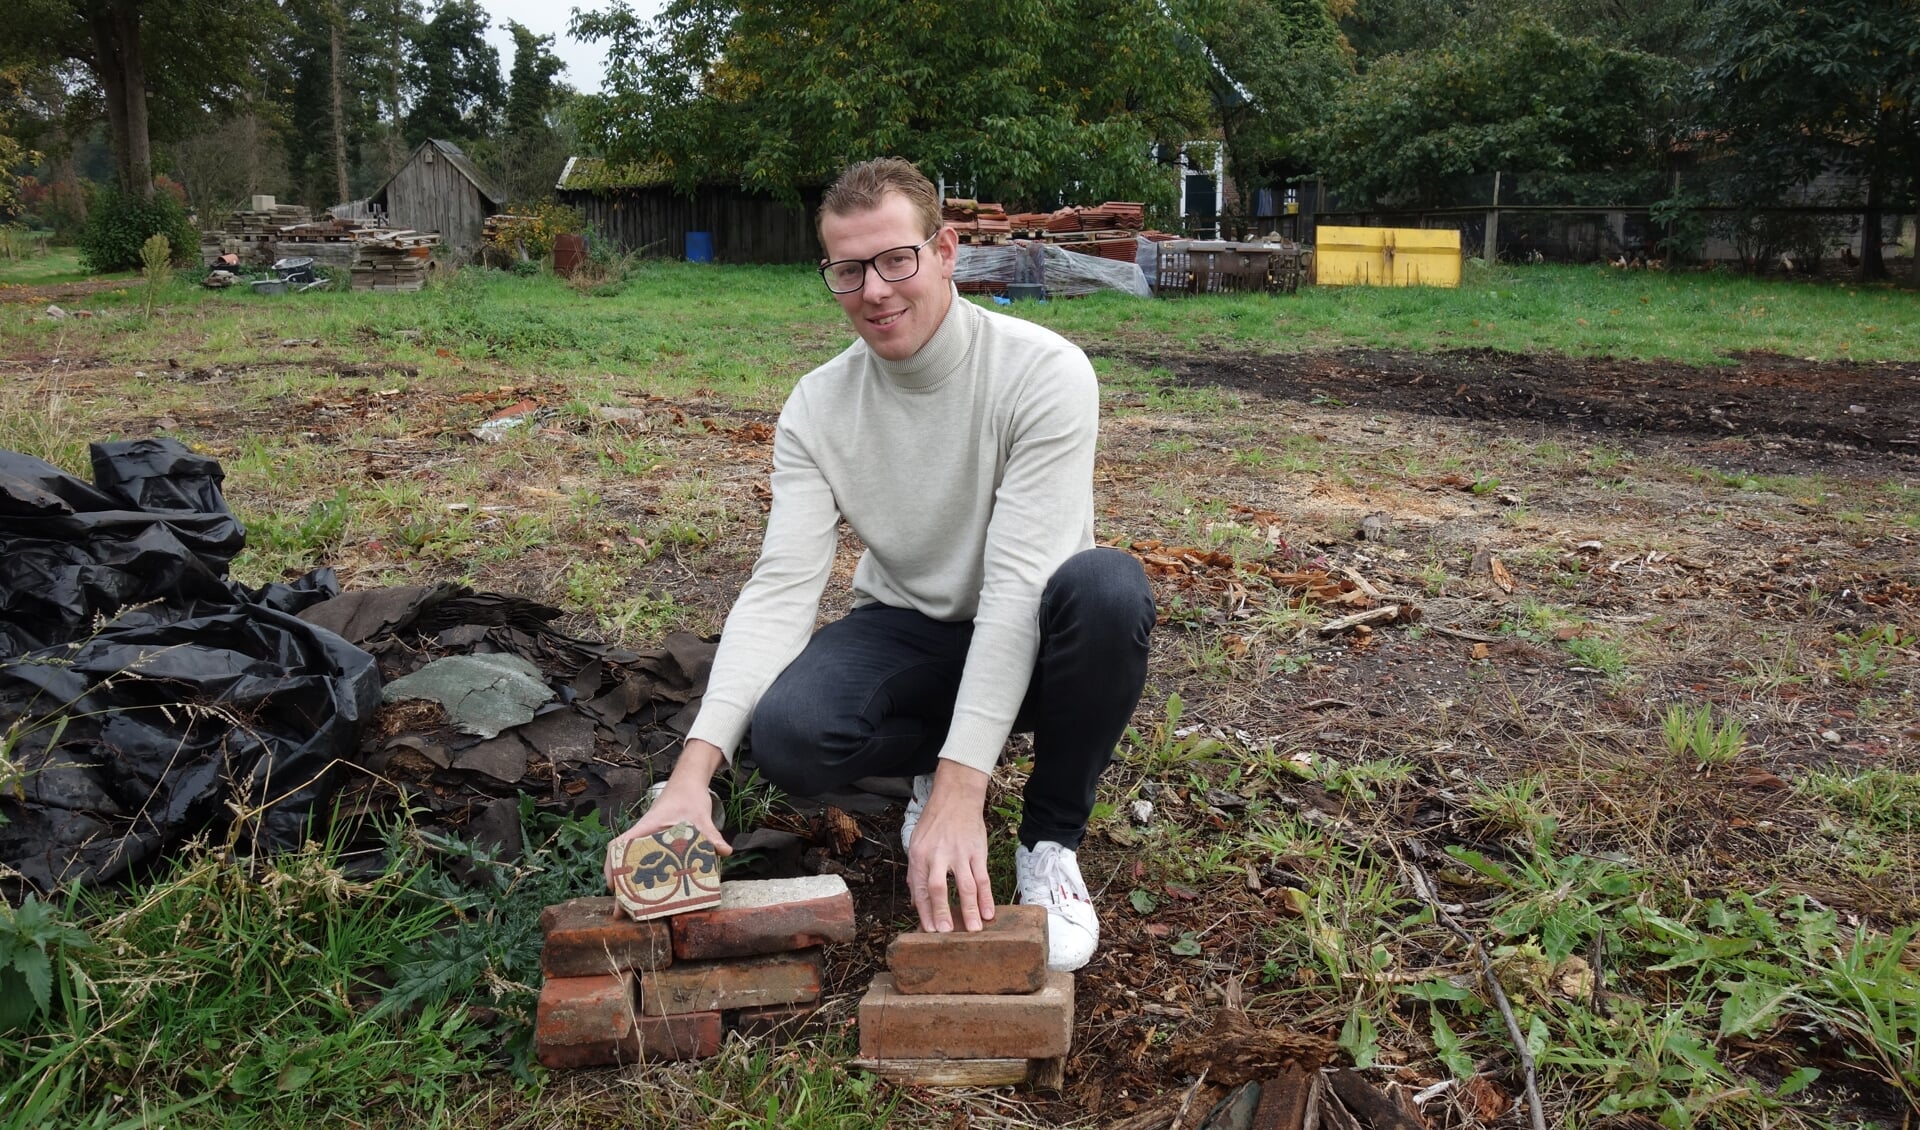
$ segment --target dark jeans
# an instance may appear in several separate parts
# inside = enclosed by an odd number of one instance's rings
[[[933,772],[950,723],[973,628],[971,621],[941,622],[913,610],[874,604],[862,607],[817,632],[761,698],[750,723],[752,758],[768,781],[789,792],[805,795],[834,789],[866,776],[907,776]],[[1039,602],[1040,640],[1036,666],[1013,730],[1034,733],[1034,765],[1025,790],[1020,842],[1028,847],[1047,839],[1077,849],[1093,806],[1095,788],[1143,690],[1154,610],[1150,587],[1137,560],[1117,549],[1098,548],[1075,554],[1052,575]]]

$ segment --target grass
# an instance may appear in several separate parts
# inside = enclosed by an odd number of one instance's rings
[[[1733,354],[1755,350],[1826,359],[1909,359],[1920,349],[1920,304],[1914,294],[1889,287],[1862,288],[1754,278],[1719,272],[1668,274],[1585,266],[1497,267],[1469,266],[1459,289],[1309,287],[1294,296],[1243,295],[1149,302],[1108,295],[1022,308],[1019,313],[1074,337],[1096,336],[1184,347],[1292,350],[1350,345],[1416,349],[1487,348],[1517,352],[1546,349],[1571,355],[1669,359],[1704,364],[1722,363]]]
[[[1091,1080],[1167,1089],[1166,1048],[1197,1033],[1232,986],[1258,1023],[1333,1037],[1354,1061],[1393,1064],[1408,1079],[1512,1082],[1509,1040],[1471,955],[1422,900],[1407,868],[1417,862],[1490,953],[1540,1061],[1553,1125],[1853,1126],[1913,1103],[1912,922],[1920,918],[1911,728],[1920,724],[1910,597],[1915,487],[1897,460],[1733,462],[1612,432],[1515,435],[1457,420],[1367,415],[1331,400],[1287,402],[1176,383],[1151,351],[1486,347],[1715,361],[1747,347],[1799,356],[1915,358],[1920,299],[1899,291],[1567,268],[1473,270],[1460,291],[1335,291],[1168,302],[1107,298],[1010,307],[1102,351],[1103,444],[1096,476],[1100,537],[1219,549],[1245,565],[1354,571],[1427,612],[1421,624],[1327,639],[1315,630],[1333,611],[1242,568],[1155,578],[1161,613],[1149,689],[1105,780],[1082,863],[1102,911],[1108,955],[1080,981],[1101,1021],[1082,1027],[1067,1096],[935,1098],[850,1073],[844,1010],[825,1033],[782,1046],[734,1043],[712,1064],[552,1078],[525,1062],[540,906],[591,888],[605,826],[523,808],[528,855],[511,865],[442,836],[397,824],[380,863],[321,845],[271,861],[241,862],[205,844],[132,889],[66,900],[0,923],[0,995],[45,953],[51,994],[30,1029],[0,1035],[0,1126],[278,1123],[735,1126],[1084,1125],[1116,1110],[1089,1105]],[[168,432],[223,461],[227,497],[250,530],[235,576],[254,584],[328,564],[352,587],[449,579],[530,595],[566,609],[565,629],[644,648],[675,628],[715,631],[757,551],[771,447],[762,431],[797,378],[851,340],[839,313],[806,270],[647,264],[597,296],[540,275],[461,273],[415,295],[324,293],[274,298],[164,283],[147,318],[138,282],[85,298],[94,318],[47,321],[43,304],[0,303],[0,444],[85,474],[88,441]],[[989,816],[1001,878],[1024,765],[1002,770]],[[494,445],[468,430],[526,399],[543,414]],[[1513,571],[1512,594],[1469,567],[1483,545]],[[0,264],[4,283],[57,277],[56,263]],[[749,821],[774,799],[750,786],[729,801]],[[1386,540],[1355,540],[1362,515],[1390,517]],[[0,789],[21,784],[0,755]]]

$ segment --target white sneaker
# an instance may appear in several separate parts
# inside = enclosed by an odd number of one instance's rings
[[[1053,841],[1041,841],[1031,849],[1017,845],[1014,860],[1019,903],[1044,906],[1048,913],[1049,970],[1071,972],[1087,964],[1098,946],[1098,917],[1078,867],[1076,853]]]
[[[933,777],[930,773],[915,776],[912,783],[911,796],[906,807],[901,830],[901,840],[903,851],[909,848],[912,834],[929,798],[933,784]]]

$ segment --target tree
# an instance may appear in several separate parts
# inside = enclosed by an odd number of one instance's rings
[[[1323,118],[1344,80],[1351,76],[1351,54],[1328,0],[1196,0],[1186,12],[1189,27],[1205,46],[1209,58],[1208,81],[1225,142],[1228,171],[1244,196],[1257,186],[1276,184],[1291,175],[1309,172],[1300,159],[1299,144],[1308,127]]]
[[[439,0],[430,19],[418,28],[412,42],[414,59],[412,73],[414,100],[407,124],[410,145],[435,137],[462,141],[486,136],[492,129],[504,95],[497,51],[484,39],[488,19],[477,0]]]
[[[1883,214],[1903,193],[1920,196],[1920,6],[1909,0],[1836,0],[1818,5],[1778,0],[1718,0],[1706,39],[1718,48],[1702,72],[1713,125],[1727,137],[1750,198],[1773,201],[1830,168],[1854,171],[1866,181],[1861,270],[1863,279],[1886,276],[1879,234]],[[1915,254],[1914,277],[1920,281],[1920,254]]]
[[[574,13],[573,35],[609,44],[607,88],[590,104],[589,127],[611,157],[658,168],[685,190],[701,183],[732,183],[793,198],[802,186],[823,183],[850,160],[895,153],[990,198],[1052,204],[1061,196],[1167,200],[1175,182],[1150,156],[1154,141],[1181,142],[1204,128],[1208,117],[1199,48],[1157,0],[979,0],[975,3],[802,0],[779,5],[753,0],[671,0],[650,26],[619,0],[607,11]]]
[[[506,25],[516,44],[506,97],[505,132],[497,144],[479,143],[469,153],[496,174],[510,201],[517,205],[529,204],[548,195],[565,161],[572,136],[559,130],[561,105],[573,92],[555,79],[565,65],[551,52],[552,36],[538,36],[520,24],[511,21]]]
[[[15,125],[12,107],[18,104],[27,78],[27,67],[0,68],[0,222],[9,222],[14,219],[21,202],[22,175],[16,172],[17,167],[38,161],[40,155],[25,147],[13,134]]]
[[[1655,125],[1665,120],[1661,107],[1677,69],[1671,62],[1562,35],[1531,19],[1508,29],[1496,37],[1457,43],[1431,52],[1387,57],[1346,87],[1326,121],[1311,133],[1308,145],[1328,179],[1341,191],[1382,202],[1407,203],[1440,197],[1462,177],[1499,171],[1556,175],[1643,170],[1654,157]]]
[[[244,66],[221,66],[209,61],[249,59],[272,35],[279,19],[272,0],[173,0],[161,5],[137,0],[10,0],[0,8],[0,62],[57,66],[71,64],[81,68],[91,89],[82,92],[105,109],[121,190],[144,200],[152,196],[153,142],[171,138],[207,109],[227,106],[244,86]]]
[[[551,50],[554,40],[552,36],[539,36],[517,22],[509,21],[507,27],[515,42],[514,59],[510,73],[506,104],[506,126],[509,136],[522,136],[548,130],[546,115],[562,94],[562,88],[554,81],[565,65]]]

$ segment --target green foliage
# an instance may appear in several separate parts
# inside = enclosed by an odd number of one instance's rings
[[[1299,138],[1311,124],[1322,119],[1342,82],[1351,76],[1351,61],[1327,0],[1187,0],[1184,22],[1206,47],[1211,64],[1203,72],[1217,111],[1226,148],[1227,169],[1246,197],[1252,187],[1275,184],[1298,169]]]
[[[1877,829],[1898,833],[1920,833],[1920,774],[1888,768],[1875,768],[1856,773],[1820,772],[1806,774],[1796,783],[1801,790],[1826,800],[1840,810]]]
[[[1728,718],[1715,725],[1712,707],[1706,703],[1694,710],[1677,703],[1668,708],[1662,722],[1662,736],[1667,749],[1676,757],[1690,760],[1701,766],[1723,765],[1734,760],[1746,746],[1746,730],[1737,719]]]
[[[1626,674],[1628,667],[1626,660],[1617,643],[1611,639],[1590,637],[1579,637],[1568,642],[1567,647],[1570,655],[1578,664],[1599,672],[1610,679],[1618,679]]]
[[[42,1124],[80,1125],[136,1093],[153,1106],[217,1097],[232,1118],[244,1122],[360,1120],[370,1105],[385,1102],[401,1113],[435,1108],[480,1065],[475,1050],[484,1035],[464,1012],[431,1008],[385,1018],[371,1014],[379,967],[417,952],[438,933],[448,909],[413,890],[417,872],[402,855],[370,878],[348,875],[334,846],[315,842],[256,871],[229,851],[203,850],[180,861],[168,873],[127,893],[89,895],[79,904],[94,944],[63,949],[68,974],[59,1009],[21,1037],[0,1036],[0,1078],[18,1080],[6,1102],[44,1111]]]
[[[1399,203],[1433,198],[1465,176],[1500,171],[1556,174],[1631,169],[1652,158],[1646,122],[1655,117],[1674,67],[1651,56],[1566,37],[1536,19],[1525,19],[1495,34],[1460,41],[1425,54],[1388,57],[1348,85],[1325,120],[1309,133],[1306,145],[1333,186],[1357,197]]]
[[[484,39],[490,18],[477,0],[437,0],[432,16],[414,31],[412,80],[415,94],[407,121],[408,141],[414,145],[432,137],[457,141],[487,136],[499,114],[505,93],[500,73],[498,52]]]
[[[36,1016],[52,1013],[56,973],[67,951],[83,950],[92,943],[85,932],[62,921],[52,906],[29,894],[16,909],[0,901],[0,1034],[21,1028]]]
[[[1871,685],[1885,678],[1902,650],[1913,645],[1916,641],[1892,624],[1863,628],[1856,632],[1835,632],[1834,637],[1837,672],[1841,680],[1849,685],[1864,686]]]
[[[505,124],[509,137],[523,137],[545,128],[545,118],[560,94],[554,80],[565,65],[551,50],[555,38],[536,34],[517,22],[509,20],[506,27],[514,40],[515,50],[508,83],[505,111]]]
[[[1125,733],[1124,757],[1149,773],[1158,773],[1190,763],[1218,760],[1225,748],[1222,743],[1209,737],[1202,727],[1180,727],[1184,713],[1184,702],[1178,692],[1168,696],[1161,718],[1144,735],[1139,729],[1129,726]]]
[[[145,283],[143,294],[143,305],[145,317],[151,318],[160,295],[172,277],[169,242],[166,235],[155,233],[142,244],[141,255],[142,272]]]
[[[1733,185],[1743,202],[1774,203],[1790,187],[1835,166],[1866,176],[1869,206],[1876,215],[1920,163],[1920,132],[1912,124],[1920,99],[1920,70],[1913,63],[1920,50],[1920,7],[1904,0],[1841,0],[1809,5],[1790,0],[1720,0],[1702,39],[1715,47],[1701,74],[1701,96],[1717,128],[1740,140],[1730,157],[1738,173]],[[1878,274],[1879,243],[1867,240],[1863,270]]]
[[[682,190],[706,183],[734,183],[796,199],[801,188],[825,183],[848,161],[894,153],[983,198],[1051,204],[1066,190],[1081,200],[1124,199],[1170,204],[1176,189],[1173,171],[1153,162],[1152,143],[1182,141],[1202,133],[1208,117],[1197,47],[1164,7],[1149,0],[890,4],[877,2],[780,5],[720,0],[671,0],[649,26],[624,2],[600,12],[577,11],[571,30],[578,38],[608,43],[607,88],[587,109],[587,127],[615,162],[661,168]]]
[[[153,235],[165,237],[176,262],[185,263],[185,256],[198,247],[198,236],[183,208],[169,193],[155,193],[149,201],[108,188],[99,192],[91,202],[86,225],[78,241],[86,270],[102,273],[142,268],[144,247]]]

